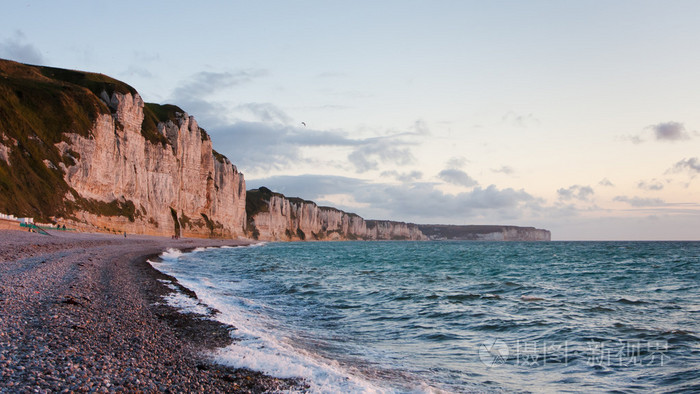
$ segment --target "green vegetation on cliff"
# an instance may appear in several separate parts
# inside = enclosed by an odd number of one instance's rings
[[[101,74],[29,65],[0,59],[0,148],[7,156],[7,161],[0,158],[0,212],[32,217],[40,221],[49,221],[52,216],[70,217],[74,210],[79,209],[105,216],[124,216],[133,221],[137,211],[131,202],[117,200],[107,203],[81,198],[65,181],[61,164],[72,167],[81,156],[70,150],[63,157],[55,145],[62,141],[68,142],[67,133],[75,134],[88,138],[98,116],[111,114],[112,110],[100,97],[104,91],[110,96],[114,93],[135,94],[136,90],[127,84]],[[183,111],[175,106],[148,104],[145,109],[144,128],[142,132],[145,138],[154,143],[167,144],[167,139],[157,132],[157,122],[172,118],[174,111]]]
[[[171,120],[176,125],[178,125],[177,113],[184,113],[184,111],[175,105],[162,105],[151,103],[145,103],[144,108],[144,116],[141,129],[142,135],[150,142],[154,144],[160,144],[164,146],[168,145],[168,140],[164,135],[160,133],[157,126],[159,122],[166,123]]]
[[[75,133],[87,137],[98,114],[110,114],[109,108],[87,88],[59,79],[53,79],[46,76],[52,69],[25,65],[0,59],[0,144],[9,148],[9,163],[0,159],[0,211],[45,220],[51,216],[66,213],[65,195],[71,190],[63,179],[59,163],[70,164],[76,157],[62,157],[55,145],[64,138],[64,133]]]

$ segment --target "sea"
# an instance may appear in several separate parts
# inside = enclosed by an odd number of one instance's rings
[[[355,242],[309,242],[261,243],[246,247],[199,249],[189,252],[169,250],[150,263],[157,269],[175,277],[184,286],[196,292],[196,299],[182,293],[172,293],[166,301],[186,313],[209,316],[236,327],[231,333],[235,340],[231,346],[213,351],[210,355],[218,363],[261,371],[275,377],[303,377],[312,392],[424,393],[462,392],[700,392],[700,242],[582,242],[361,241]]]

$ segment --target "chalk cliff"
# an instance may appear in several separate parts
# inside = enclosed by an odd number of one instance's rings
[[[530,227],[504,226],[494,225],[419,225],[419,230],[432,240],[465,240],[488,241],[551,241],[551,233],[547,230]]]
[[[29,65],[0,59],[0,212],[34,218],[39,222],[54,222],[88,230],[165,235],[232,237],[246,236],[264,240],[412,240],[445,239],[494,240],[550,240],[550,233],[545,230],[507,226],[421,226],[401,222],[366,220],[357,215],[297,198],[289,198],[264,188],[246,191],[244,177],[228,159],[213,150],[211,140],[195,119],[176,106],[144,103],[137,91],[129,85],[101,74]]]
[[[0,188],[6,189],[17,201],[3,201],[4,209],[28,216],[53,219],[73,226],[104,230],[163,235],[235,237],[245,235],[245,179],[229,160],[213,151],[211,140],[195,119],[176,107],[145,103],[134,89],[120,82],[98,74],[23,65],[2,60],[0,67],[1,108],[10,119],[0,123]],[[28,183],[20,171],[27,172],[28,178],[42,180]],[[45,97],[37,94],[40,89],[53,93]],[[49,199],[53,204],[42,204],[41,199]],[[41,183],[51,182],[53,186],[48,188]],[[39,123],[33,119],[47,117]],[[82,120],[77,125],[71,118]],[[60,118],[53,123],[50,117]]]
[[[428,239],[420,231],[416,225],[399,222],[366,220],[355,214],[328,207],[319,207],[316,203],[298,198],[288,198],[281,194],[273,192],[266,188],[261,188],[247,191],[247,208],[249,236],[262,240],[279,241],[302,240],[423,240]]]

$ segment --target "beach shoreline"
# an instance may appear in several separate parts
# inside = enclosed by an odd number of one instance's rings
[[[19,231],[0,230],[0,391],[153,391],[176,392],[259,392],[303,388],[303,383],[293,379],[278,379],[253,371],[216,365],[207,355],[207,351],[233,343],[229,332],[235,328],[198,315],[180,313],[163,302],[163,297],[176,290],[194,296],[192,292],[180,286],[175,279],[154,268],[147,262],[169,248],[188,251],[198,247],[242,246],[252,242],[247,240],[200,239],[170,239],[162,237],[51,232],[51,236]]]

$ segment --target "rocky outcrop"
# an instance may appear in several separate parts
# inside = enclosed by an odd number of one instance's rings
[[[432,240],[464,240],[487,241],[551,241],[551,231],[530,227],[504,226],[484,225],[467,225],[463,226],[455,225],[418,225],[419,230]]]
[[[428,239],[420,230],[417,224],[392,221],[380,220],[366,220],[367,230],[367,239],[384,240],[426,240]]]
[[[355,214],[328,207],[319,207],[316,203],[296,198],[288,198],[281,194],[273,192],[266,188],[262,188],[247,191],[248,232],[251,237],[262,240],[277,241],[310,240],[422,240],[427,239],[418,229],[416,225],[399,222],[366,220]]]
[[[245,235],[245,179],[228,159],[213,150],[211,139],[192,117],[176,106],[145,104],[137,92],[126,84],[100,74],[33,66],[0,60],[0,192],[0,209],[23,216],[31,216],[46,221],[59,221],[73,227],[92,230],[164,235],[234,237]]]
[[[144,118],[144,103],[138,94],[125,94],[115,93],[108,97],[105,92],[102,97],[113,110],[113,114],[99,116],[89,137],[67,133],[67,140],[56,144],[62,155],[77,155],[81,158],[71,166],[60,163],[65,175],[65,180],[81,197],[107,203],[115,201],[134,205],[134,216],[105,217],[98,212],[80,211],[75,214],[81,221],[99,226],[108,225],[129,232],[165,234],[180,234],[186,236],[208,236],[231,237],[243,235],[245,222],[245,180],[229,160],[213,152],[211,140],[192,117],[183,112],[176,113],[174,118],[157,124],[157,130],[168,142],[156,143],[146,140],[141,130]]]

